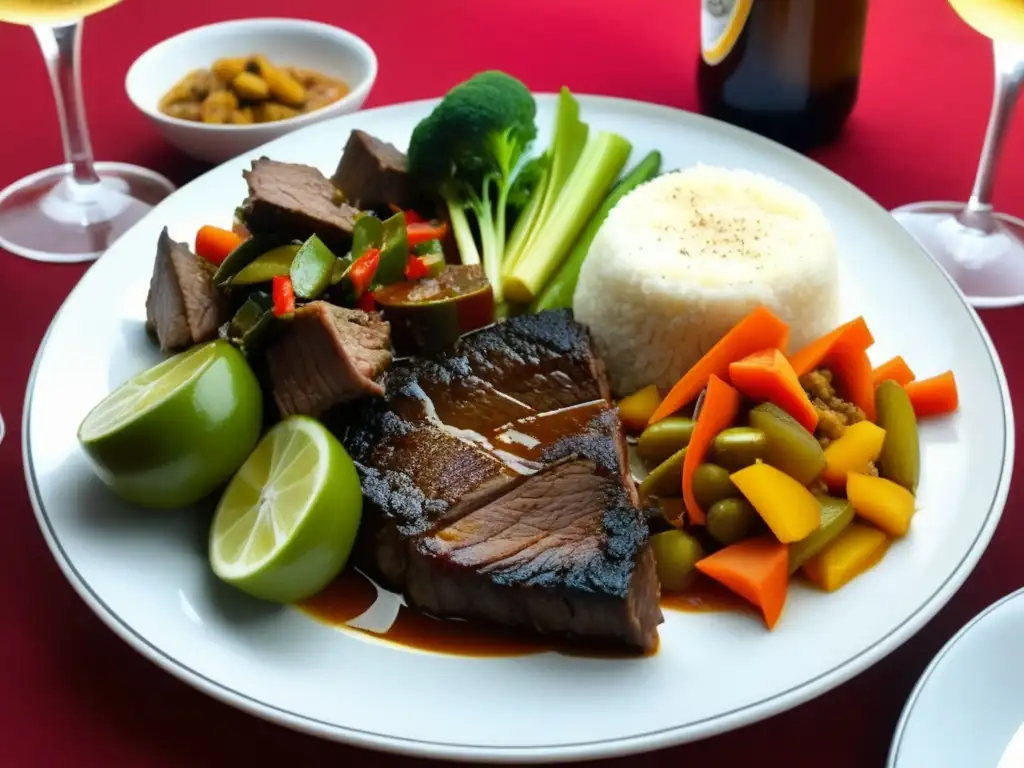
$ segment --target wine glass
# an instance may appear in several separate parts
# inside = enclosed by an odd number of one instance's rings
[[[80,76],[81,37],[84,17],[114,5],[121,0],[0,0],[0,20],[33,28],[46,62],[57,106],[66,163],[31,174],[0,191],[0,247],[32,260],[55,262],[75,262],[95,259],[174,188],[170,181],[153,171],[124,163],[94,162],[87,126]]]
[[[895,218],[910,231],[959,286],[971,304],[977,307],[1006,307],[1024,304],[1024,221],[1008,214],[992,211],[991,198],[996,167],[1013,108],[1024,80],[1024,0],[948,0],[955,11],[972,27],[993,40],[995,67],[995,94],[975,182],[968,202],[923,202],[903,206],[892,211]]]

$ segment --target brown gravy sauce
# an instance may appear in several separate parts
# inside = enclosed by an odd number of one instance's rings
[[[611,658],[632,658],[638,655],[633,652],[575,644],[571,646],[557,641],[529,636],[496,626],[478,622],[438,619],[406,606],[399,595],[382,588],[361,572],[347,568],[339,577],[320,593],[298,605],[299,609],[318,621],[410,649],[445,654],[481,657],[503,657],[520,656],[552,651],[571,656]],[[662,596],[663,609],[693,612],[728,611],[754,611],[742,599],[704,577],[684,593]]]
[[[552,651],[568,656],[634,658],[637,652],[589,646],[576,641],[571,645],[556,639],[539,638],[481,622],[438,619],[406,606],[401,596],[381,587],[359,570],[349,568],[319,594],[299,604],[299,609],[320,622],[362,634],[406,648],[445,654],[485,657],[520,656]],[[416,385],[410,392],[430,420],[459,439],[483,446],[516,473],[529,474],[540,469],[544,450],[561,438],[582,432],[591,420],[610,405],[602,399],[539,414],[510,397],[514,409],[525,415],[480,431],[469,427],[487,419]],[[662,608],[693,612],[752,610],[742,599],[702,575],[685,593],[662,596]]]

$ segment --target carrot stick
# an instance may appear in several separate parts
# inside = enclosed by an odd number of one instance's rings
[[[947,414],[957,410],[958,406],[958,390],[952,371],[948,371],[931,378],[914,381],[904,386],[916,416],[920,418],[931,416]]]
[[[716,435],[724,429],[734,424],[740,409],[742,399],[740,393],[713,373],[709,379],[704,400],[684,456],[682,476],[682,489],[685,507],[690,523],[694,525],[705,525],[705,514],[697,502],[693,489],[693,480],[696,469],[703,461]]]
[[[767,348],[785,349],[788,341],[789,330],[786,324],[765,307],[757,307],[722,337],[674,386],[651,417],[649,426],[673,414],[691,402],[708,383],[711,376],[727,377],[729,364],[746,356]]]
[[[820,367],[822,363],[829,355],[835,346],[841,341],[850,345],[855,348],[866,350],[873,344],[874,340],[862,316],[854,319],[840,326],[831,332],[810,343],[788,358],[798,378]]]
[[[224,260],[243,240],[239,235],[232,231],[209,225],[205,225],[198,230],[195,242],[195,251],[198,256],[216,265],[220,265]]]
[[[818,415],[785,355],[777,349],[766,349],[730,364],[729,377],[731,384],[747,397],[759,402],[772,402],[795,418],[804,428],[813,434],[818,422]]]
[[[875,399],[875,388],[871,364],[866,351],[859,343],[844,339],[835,344],[821,364],[832,371],[837,390],[847,400],[863,410],[867,419],[873,422],[876,416]]]
[[[769,535],[745,540],[720,550],[696,563],[697,570],[733,591],[759,608],[769,629],[773,629],[782,613],[788,591],[788,547]]]
[[[875,386],[876,386],[887,380],[892,380],[903,386],[915,380],[916,376],[905,361],[901,356],[896,356],[876,367],[873,371],[872,375]]]

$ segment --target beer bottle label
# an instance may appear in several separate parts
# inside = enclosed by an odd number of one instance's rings
[[[703,58],[708,64],[715,65],[722,61],[730,52],[738,39],[749,16],[752,0],[701,0],[701,45]]]

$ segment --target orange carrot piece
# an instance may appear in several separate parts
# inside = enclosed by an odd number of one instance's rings
[[[800,377],[820,367],[825,359],[829,356],[833,349],[841,341],[855,348],[866,350],[875,342],[862,316],[859,316],[807,345],[789,358],[791,364],[797,376]]]
[[[738,415],[742,400],[740,393],[713,373],[708,382],[706,393],[683,460],[682,487],[684,503],[690,523],[694,525],[705,525],[705,514],[697,502],[693,489],[693,480],[696,469],[703,461],[716,435],[724,429],[733,425]]]
[[[897,355],[874,369],[872,375],[875,386],[876,386],[887,380],[892,380],[903,386],[915,380],[916,376],[902,357]]]
[[[841,340],[830,351],[826,358],[819,363],[832,371],[837,390],[847,400],[863,410],[868,420],[873,422],[876,416],[875,399],[875,388],[872,367],[866,351],[860,344]]]
[[[198,230],[195,242],[195,250],[197,255],[215,265],[220,265],[224,260],[243,240],[239,235],[232,231],[209,225],[205,225]]]
[[[789,326],[763,306],[756,308],[722,337],[673,387],[652,416],[648,424],[653,424],[673,414],[694,400],[708,382],[712,375],[727,378],[729,364],[765,348],[785,349],[788,342]]]
[[[931,378],[914,381],[906,385],[905,389],[910,400],[916,416],[920,418],[951,413],[958,409],[958,390],[952,371],[947,371],[941,374]]]
[[[786,600],[789,579],[788,572],[789,553],[788,546],[779,542],[771,535],[744,540],[720,550],[696,563],[697,570],[718,582],[756,606],[760,609],[769,630],[773,629],[781,615]]]
[[[772,402],[795,418],[804,428],[813,434],[818,422],[818,414],[784,354],[777,349],[767,349],[746,357],[729,365],[729,378],[732,386],[751,399],[760,402]]]

